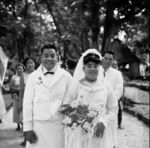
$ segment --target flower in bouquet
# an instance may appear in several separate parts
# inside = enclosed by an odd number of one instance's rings
[[[67,125],[71,123],[72,122],[71,118],[67,117],[63,120],[63,124]]]
[[[60,111],[65,117],[65,119],[63,121],[64,126],[67,127],[72,128],[70,129],[75,129],[75,128],[80,126],[86,133],[89,132],[93,131],[94,127],[94,123],[96,118],[99,114],[99,112],[97,108],[91,107],[91,106],[86,104],[82,104],[78,101],[76,101],[71,104],[63,105],[61,110]]]
[[[84,122],[83,126],[82,127],[85,132],[87,132],[91,130],[92,126],[89,122]]]
[[[75,100],[69,105],[73,108],[77,108],[80,103],[80,101],[79,100]]]

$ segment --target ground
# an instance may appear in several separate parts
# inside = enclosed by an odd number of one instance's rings
[[[12,118],[13,116],[13,112],[12,108],[11,108],[4,117],[3,121],[4,122],[0,124],[0,148],[21,148],[21,146],[19,145],[22,141],[23,140],[22,133],[15,130],[17,126],[14,122],[13,124]]]
[[[149,91],[145,91],[138,88],[132,87],[126,87],[125,90],[125,97],[129,99],[133,102],[133,106],[128,106],[128,109],[135,112],[135,113],[139,113],[140,114],[147,119],[149,119],[149,102],[150,104],[149,99]]]
[[[142,120],[139,120],[135,117],[125,112],[123,112],[123,124],[124,129],[122,130],[117,129],[118,141],[118,147],[121,148],[149,148],[149,127],[142,122]],[[6,104],[6,108],[9,110],[5,116],[1,125],[0,123],[0,148],[21,148],[20,144],[23,140],[22,133],[17,131],[15,131],[16,125],[17,124],[12,123],[12,108],[10,109],[12,102],[12,100],[10,94],[5,94],[4,99]],[[138,88],[127,86],[126,85],[125,92],[125,96],[131,100],[133,103],[134,101],[134,106],[129,106],[129,110],[136,112],[141,114],[149,120],[149,91],[146,91]],[[140,88],[142,84],[140,81]],[[144,81],[144,85],[147,84]]]
[[[123,125],[124,129],[120,130],[121,129],[117,129],[118,141],[118,147],[121,148],[149,148],[149,127],[144,124],[135,117],[132,116],[124,112],[123,115]],[[16,126],[12,121],[12,109],[10,109],[3,119],[3,123],[1,124],[0,125],[0,148],[21,148],[21,146],[19,145],[22,141],[23,140],[22,133],[17,131],[15,131]]]
[[[123,126],[126,128],[122,130],[117,130],[118,134],[118,144],[119,148],[149,148],[149,127],[144,124],[136,118],[132,116],[127,113],[124,113],[123,116]]]

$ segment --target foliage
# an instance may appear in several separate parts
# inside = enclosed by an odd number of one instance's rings
[[[134,50],[132,51],[137,51],[140,49],[144,50],[149,47],[149,0],[125,0],[123,1],[117,0],[60,0],[1,0],[0,5],[0,16],[1,20],[0,27],[0,44],[5,50],[9,51],[11,56],[15,55],[17,51],[18,55],[19,53],[20,60],[24,58],[24,56],[32,54],[32,52],[36,51],[38,52],[42,45],[53,41],[60,50],[61,56],[64,60],[69,57],[74,58],[78,58],[85,49],[92,47],[96,47],[102,52],[108,49],[110,43],[113,38],[117,36],[119,32],[123,30],[126,34],[126,44]]]
[[[86,133],[89,132],[94,132],[91,134],[94,134],[95,125],[96,125],[97,118],[99,114],[100,109],[95,107],[91,106],[90,105],[81,103],[83,101],[79,101],[78,99],[76,100],[75,100],[70,104],[66,104],[61,106],[60,113],[65,117],[63,121],[64,126],[73,130],[77,128],[77,127],[81,127]]]

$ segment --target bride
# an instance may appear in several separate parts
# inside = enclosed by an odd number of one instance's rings
[[[111,131],[111,127],[109,124],[116,118],[117,112],[117,101],[113,98],[113,94],[110,87],[105,83],[102,80],[98,79],[99,68],[101,63],[101,56],[96,49],[88,49],[80,58],[74,73],[73,80],[73,82],[71,86],[68,91],[64,101],[64,104],[69,104],[75,100],[76,100],[80,99],[84,105],[84,103],[94,107],[98,107],[100,113],[97,118],[97,121],[94,127],[94,133],[92,136],[88,132],[84,132],[82,128],[78,127],[72,130],[65,128],[65,148],[113,148],[112,138]]]

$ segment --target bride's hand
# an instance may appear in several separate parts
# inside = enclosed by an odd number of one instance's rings
[[[101,122],[99,122],[98,124],[97,122],[95,134],[97,138],[98,137],[102,138],[103,136],[105,127],[103,123]]]

